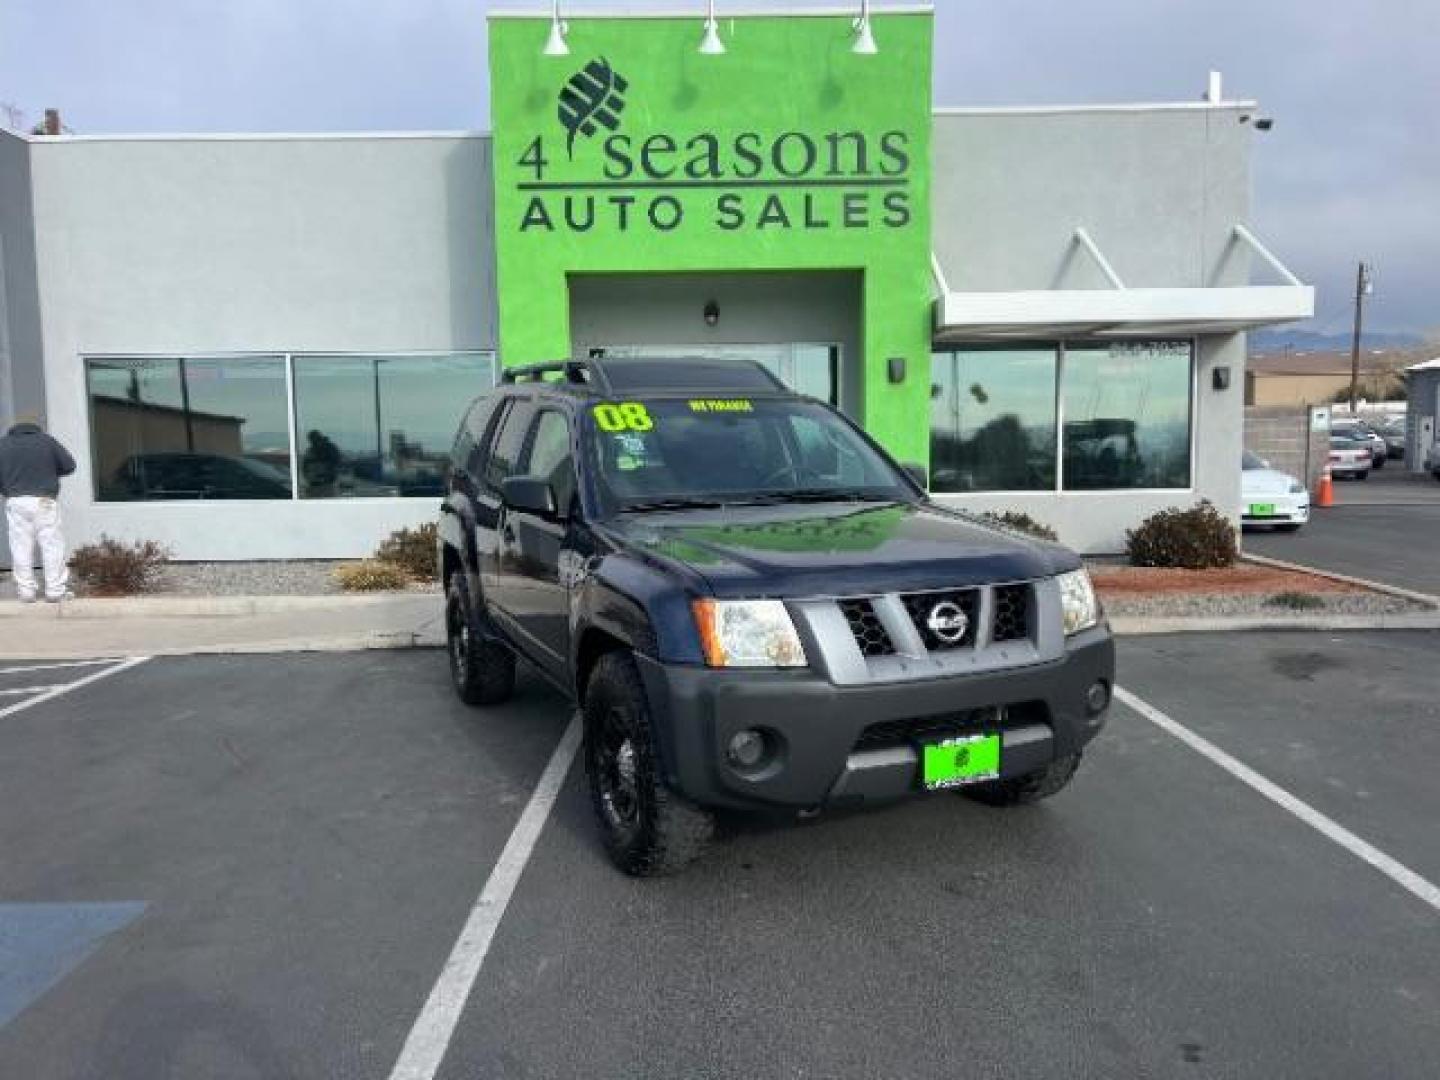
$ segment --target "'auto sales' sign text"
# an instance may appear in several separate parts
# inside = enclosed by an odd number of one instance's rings
[[[748,130],[724,135],[703,131],[623,131],[630,81],[599,57],[568,78],[559,91],[554,131],[534,135],[517,159],[520,218],[512,225],[522,233],[675,232],[694,226],[725,231],[899,229],[912,220],[910,139],[902,129],[868,133],[860,130]]]

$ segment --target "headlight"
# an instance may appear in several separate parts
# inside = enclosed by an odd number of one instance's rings
[[[807,662],[802,644],[784,604],[777,600],[731,601],[716,600],[697,600],[692,604],[707,664],[712,667],[804,667]]]
[[[1292,494],[1302,494],[1306,493],[1305,487],[1297,481],[1292,481],[1289,487],[1289,492]]]
[[[1099,604],[1087,571],[1081,569],[1058,575],[1057,580],[1061,595],[1064,633],[1068,636],[1097,625],[1099,619]]]

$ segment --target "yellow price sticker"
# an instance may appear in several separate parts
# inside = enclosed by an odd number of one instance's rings
[[[645,405],[639,401],[614,404],[608,403],[595,406],[592,411],[597,424],[602,431],[609,433],[632,431],[646,432],[653,429],[654,424]]]
[[[722,413],[753,412],[753,406],[751,401],[744,399],[700,399],[689,401],[689,406],[693,412],[702,413]]]

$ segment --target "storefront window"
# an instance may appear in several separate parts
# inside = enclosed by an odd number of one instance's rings
[[[459,421],[471,400],[494,384],[491,354],[467,353],[398,356],[300,355],[293,358],[300,489],[303,498],[435,496],[442,494],[445,467]]]
[[[1186,488],[1190,486],[1192,354],[1190,342],[1130,342],[1101,346],[1066,347],[1062,385],[1064,426],[1063,449],[1063,478],[1066,491],[1135,488]]]
[[[93,461],[97,498],[102,501],[221,499],[287,499],[291,497],[291,461],[287,417],[285,359],[282,355],[228,359],[192,358],[94,359],[87,362],[92,428]]]
[[[931,432],[931,485],[934,492],[1054,490],[1056,457],[1055,434],[1057,348],[1053,346],[1008,349],[978,349],[938,353],[932,357]]]

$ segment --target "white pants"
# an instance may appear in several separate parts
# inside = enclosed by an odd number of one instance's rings
[[[67,591],[68,573],[58,504],[55,499],[30,496],[16,496],[6,499],[6,513],[9,545],[12,558],[15,583],[21,598],[34,598],[38,592],[34,571],[34,549],[38,541],[43,564],[46,593],[49,598],[60,598]]]

